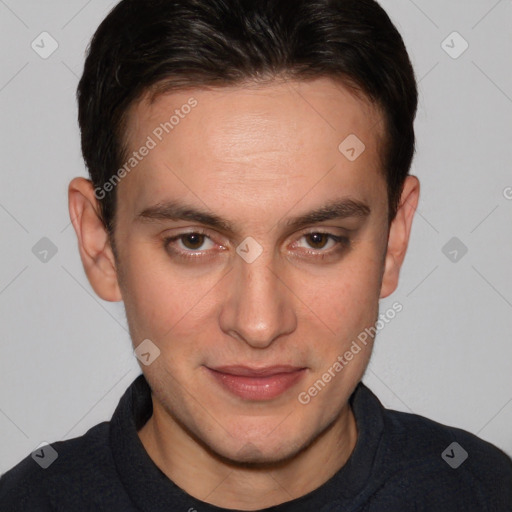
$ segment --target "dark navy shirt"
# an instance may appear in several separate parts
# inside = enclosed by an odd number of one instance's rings
[[[329,480],[309,494],[265,510],[269,512],[340,512],[415,511],[512,512],[512,460],[494,446],[465,431],[442,425],[419,416],[385,409],[371,391],[360,382],[350,400],[358,428],[358,439],[353,452],[345,465]],[[155,465],[136,434],[152,414],[151,392],[144,375],[139,375],[121,398],[110,422],[101,422],[79,438],[52,443],[28,456],[0,478],[0,512],[60,511],[161,512],[219,512],[229,510],[210,505],[194,498],[178,487]],[[58,457],[45,469],[39,465],[52,460],[55,455],[54,449]]]

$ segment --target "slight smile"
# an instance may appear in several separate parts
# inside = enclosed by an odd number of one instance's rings
[[[288,390],[302,379],[306,372],[307,368],[284,365],[280,366],[272,366],[260,368],[253,368],[245,366],[225,366],[213,368],[205,367],[216,382],[224,389],[228,391],[232,394],[246,400],[259,401],[271,400],[279,396]]]

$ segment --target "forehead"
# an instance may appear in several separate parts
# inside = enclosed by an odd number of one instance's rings
[[[297,200],[300,194],[307,194],[310,199],[337,189],[340,194],[353,195],[357,192],[364,199],[385,185],[381,162],[383,122],[381,112],[369,101],[330,79],[318,79],[307,82],[279,82],[207,89],[191,89],[162,94],[151,103],[145,97],[130,108],[125,127],[127,157],[144,146],[151,147],[120,185],[123,204],[131,211],[156,202],[168,200],[169,196],[186,194],[196,201],[201,200],[205,205],[241,202],[245,208],[268,210],[279,196]],[[353,147],[357,153],[364,150],[356,160],[350,159],[354,152],[342,153]]]

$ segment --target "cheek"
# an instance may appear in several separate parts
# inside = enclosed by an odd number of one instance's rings
[[[353,333],[354,329],[367,326],[368,322],[373,322],[378,310],[378,301],[380,289],[381,260],[375,255],[379,252],[368,244],[366,248],[360,247],[356,250],[339,265],[335,266],[329,272],[325,272],[321,275],[305,279],[304,276],[297,276],[297,280],[302,280],[301,286],[305,304],[324,322],[325,328],[333,334],[342,336]]]
[[[162,345],[179,336],[185,331],[188,335],[185,340],[192,338],[191,333],[204,323],[205,316],[211,313],[211,299],[216,293],[216,288],[222,285],[222,271],[206,273],[200,272],[192,267],[172,265],[168,256],[163,248],[148,247],[134,242],[129,253],[131,257],[124,259],[122,292],[131,333],[135,343],[139,340],[149,338]]]
[[[347,400],[356,384],[362,377],[369,361],[372,349],[372,340],[364,331],[374,325],[378,315],[378,305],[380,266],[376,248],[368,246],[364,251],[362,247],[328,276],[324,276],[320,283],[316,281],[317,286],[309,286],[305,292],[310,295],[308,319],[304,322],[307,330],[306,338],[311,341],[311,347],[312,374],[301,390],[303,394],[299,398],[300,404],[308,403],[321,422],[330,420],[334,414]],[[363,333],[365,342],[360,340]]]

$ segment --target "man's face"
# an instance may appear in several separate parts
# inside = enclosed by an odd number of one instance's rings
[[[298,399],[346,352],[360,333],[376,323],[388,232],[386,187],[379,154],[382,126],[380,114],[339,84],[323,79],[310,82],[277,83],[261,86],[182,91],[159,96],[152,105],[142,100],[131,110],[126,130],[129,153],[148,143],[148,135],[156,144],[118,186],[118,208],[115,238],[119,256],[120,285],[134,346],[148,339],[158,347],[161,355],[142,369],[154,392],[155,415],[170,421],[229,460],[278,461],[299,452],[348,411],[347,400],[361,378],[370,357],[370,343],[305,404]],[[337,146],[353,133],[365,144],[365,150],[354,161],[349,147],[343,154]],[[178,109],[182,116],[168,133],[161,127]],[[307,218],[305,225],[293,222],[322,208],[328,217]],[[177,218],[171,205],[189,213],[188,218]],[[199,210],[211,217],[193,216]],[[341,204],[336,216],[331,207]],[[212,217],[224,221],[212,225]]]

